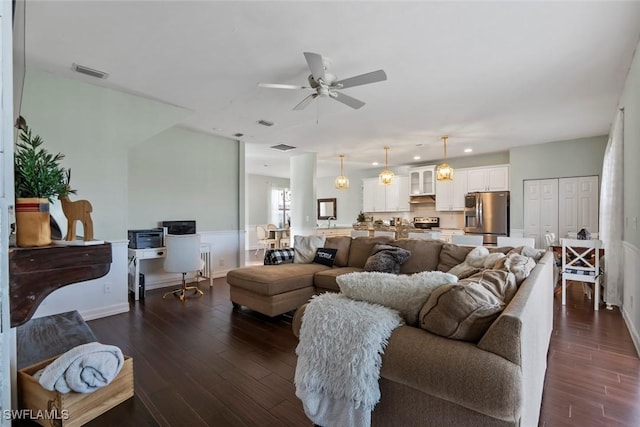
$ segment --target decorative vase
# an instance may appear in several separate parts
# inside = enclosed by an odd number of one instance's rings
[[[49,204],[48,199],[44,198],[17,198],[15,207],[16,225],[16,243],[18,247],[33,247],[46,246],[51,244],[51,234]]]

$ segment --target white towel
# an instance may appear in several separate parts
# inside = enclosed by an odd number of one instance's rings
[[[109,384],[119,373],[124,363],[124,357],[120,349],[116,346],[100,344],[98,341],[78,346],[61,355],[49,365],[37,372],[34,376],[45,389],[52,391],[56,390],[61,393],[67,393],[71,391],[82,393],[90,393]]]

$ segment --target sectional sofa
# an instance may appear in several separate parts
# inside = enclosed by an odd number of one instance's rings
[[[546,252],[518,287],[515,294],[478,341],[468,341],[449,338],[432,333],[416,325],[403,325],[393,331],[383,356],[380,381],[381,399],[372,413],[373,426],[422,426],[426,425],[485,426],[537,426],[539,415],[553,319],[553,255]],[[248,267],[229,272],[227,280],[231,287],[232,303],[247,306],[271,316],[295,309],[315,293],[340,290],[335,277],[349,272],[362,271],[371,250],[378,242],[390,243],[411,250],[411,256],[401,267],[401,275],[433,270],[446,271],[464,262],[470,248],[430,240],[374,238],[353,238],[327,238],[325,246],[338,249],[335,267],[328,267],[317,264],[290,264]],[[293,333],[298,334],[304,315],[304,306],[294,314]],[[497,248],[493,251],[508,252],[511,248]]]

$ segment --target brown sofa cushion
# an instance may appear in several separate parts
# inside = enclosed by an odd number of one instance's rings
[[[337,277],[344,274],[363,271],[363,268],[353,267],[341,267],[337,268],[333,268],[326,270],[318,272],[314,275],[314,285],[319,292],[326,290],[332,290],[330,291],[340,292],[340,289],[336,280]]]
[[[438,335],[448,338],[474,342],[480,340],[486,331],[504,308],[503,301],[478,282],[459,283],[442,286],[434,290],[420,312],[419,316],[421,328]]]
[[[460,246],[453,244],[445,243],[442,247],[439,257],[437,268],[440,271],[447,272],[454,266],[462,263],[466,258],[469,252],[475,248],[471,246]]]
[[[227,273],[226,280],[229,285],[248,290],[256,294],[269,296],[307,287],[313,286],[314,274],[317,272],[329,269],[331,268],[320,264],[311,263],[309,264],[292,264],[270,265],[266,265],[238,268]]]
[[[356,267],[363,268],[375,245],[379,243],[389,244],[395,240],[390,237],[385,236],[371,237],[360,236],[352,239],[349,254],[348,267]]]
[[[392,244],[405,249],[411,252],[410,258],[400,266],[400,274],[411,274],[424,271],[436,271],[439,258],[443,245],[441,241],[425,239],[398,239]]]
[[[325,248],[332,248],[338,250],[334,264],[335,267],[344,267],[348,265],[350,247],[352,238],[349,236],[327,236],[325,243]]]

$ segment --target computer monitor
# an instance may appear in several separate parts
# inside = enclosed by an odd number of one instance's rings
[[[196,220],[183,220],[181,221],[162,221],[162,228],[167,227],[167,234],[179,235],[190,234],[196,234]]]

